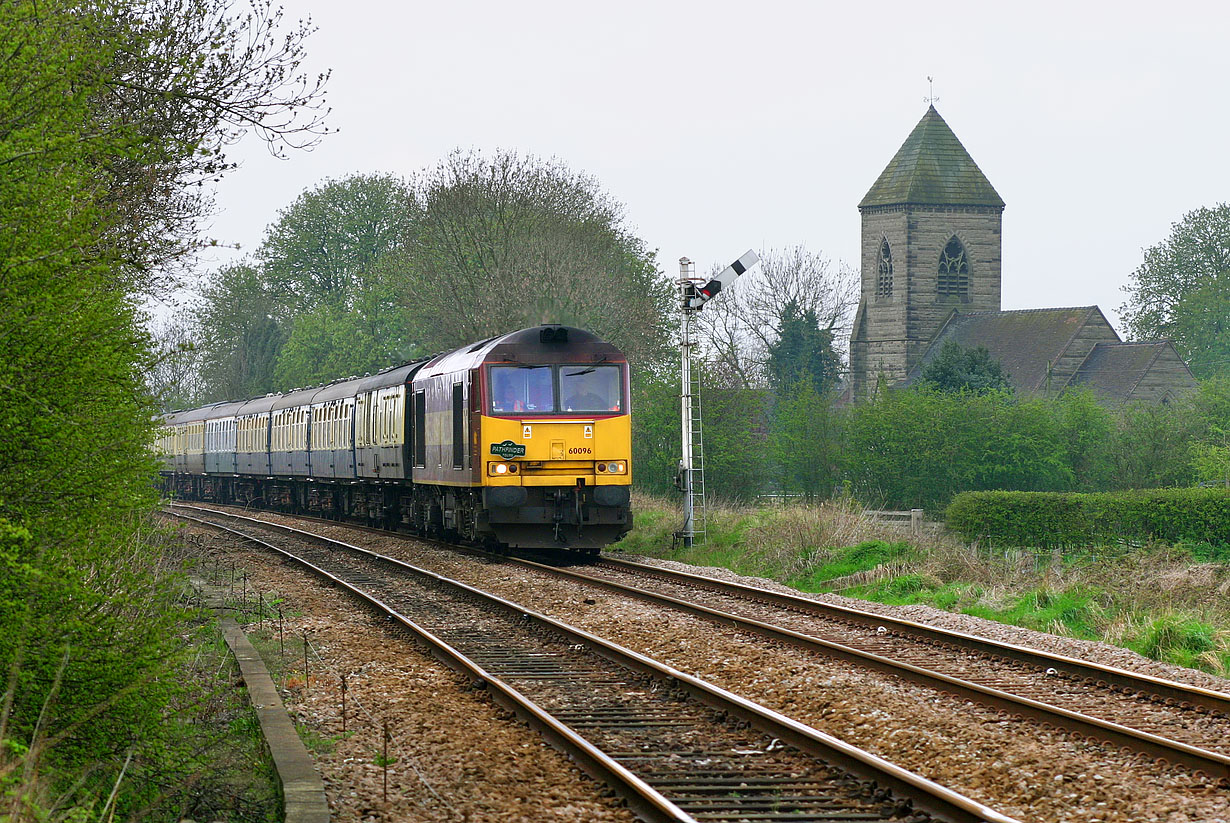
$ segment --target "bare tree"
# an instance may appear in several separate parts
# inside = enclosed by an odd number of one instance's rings
[[[173,319],[160,324],[149,323],[152,337],[150,359],[145,372],[145,382],[160,408],[167,410],[189,407],[197,403],[201,395],[200,376],[200,352],[190,327]]]
[[[744,387],[763,387],[766,381],[766,367],[771,346],[779,339],[781,318],[788,304],[794,303],[798,313],[815,312],[820,328],[830,332],[836,345],[847,340],[851,320],[858,303],[859,283],[857,273],[843,263],[833,263],[821,254],[811,252],[801,245],[782,250],[771,249],[760,252],[761,264],[721,293],[721,298],[709,302],[699,316],[701,338],[708,348],[707,357],[716,366],[732,374]]]

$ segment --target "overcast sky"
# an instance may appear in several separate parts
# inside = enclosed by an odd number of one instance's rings
[[[314,150],[277,161],[250,137],[233,152],[242,165],[221,184],[211,236],[253,250],[280,209],[326,178],[376,171],[410,176],[459,147],[549,155],[593,176],[626,207],[630,225],[658,254],[659,268],[674,276],[680,255],[694,258],[700,270],[732,260],[746,249],[797,245],[858,266],[859,202],[927,108],[928,74],[935,78],[936,107],[1006,202],[1003,238],[1003,308],[1099,304],[1116,325],[1124,287],[1146,248],[1165,238],[1174,222],[1193,209],[1230,200],[1229,128],[1230,7],[1221,2],[863,2],[430,2],[284,0],[287,17],[309,17],[320,28],[308,41],[310,71],[329,69],[330,135]],[[220,254],[201,262],[202,275],[229,258]]]

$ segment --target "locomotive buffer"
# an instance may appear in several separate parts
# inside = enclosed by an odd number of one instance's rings
[[[759,261],[758,255],[752,250],[748,251],[713,278],[706,281],[695,276],[695,264],[686,257],[680,259],[680,277],[677,283],[680,289],[681,334],[679,343],[681,351],[681,390],[682,454],[675,483],[684,494],[683,504],[684,522],[682,528],[674,535],[688,547],[692,546],[697,533],[705,534],[705,504],[703,470],[703,443],[699,385],[699,369],[694,372],[692,363],[695,341],[691,333],[695,315],[713,298]],[[697,509],[700,513],[700,525],[697,529]]]

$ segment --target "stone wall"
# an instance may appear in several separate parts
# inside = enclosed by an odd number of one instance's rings
[[[874,390],[881,375],[891,384],[903,379],[954,309],[965,311],[999,311],[1001,298],[1001,247],[1002,207],[973,206],[901,206],[871,206],[862,209],[861,276],[860,306],[851,340],[851,375],[854,399],[863,399]],[[969,266],[969,295],[966,301],[938,297],[938,267],[941,253],[954,234],[964,245]],[[893,294],[889,297],[876,297],[880,246],[887,239],[894,263]]]

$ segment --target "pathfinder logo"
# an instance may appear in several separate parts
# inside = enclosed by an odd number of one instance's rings
[[[512,459],[514,457],[523,457],[526,453],[526,446],[517,444],[510,440],[506,440],[500,443],[492,443],[490,446],[490,453],[501,457],[506,460]]]

